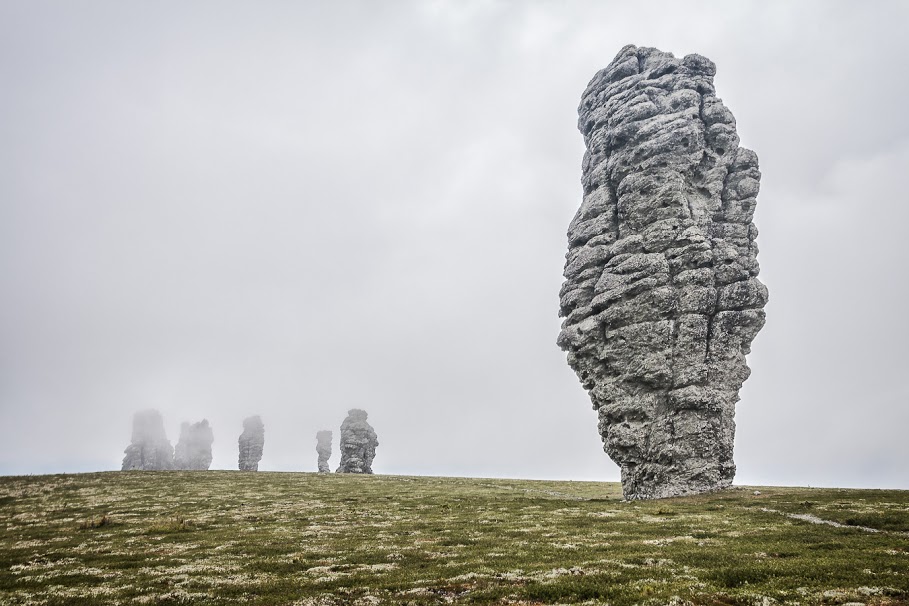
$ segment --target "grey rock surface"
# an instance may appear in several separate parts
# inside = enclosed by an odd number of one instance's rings
[[[355,473],[372,474],[372,463],[374,459],[378,442],[376,433],[372,427],[367,421],[368,414],[360,409],[351,409],[341,426],[340,435],[340,441],[341,461],[336,473]]]
[[[715,64],[699,54],[678,58],[655,49],[625,46],[607,68],[596,74],[582,95],[578,123],[587,147],[582,166],[583,201],[568,230],[569,244],[560,299],[563,322],[558,342],[597,410],[604,449],[621,468],[624,497],[631,499],[659,498],[728,488],[733,478],[734,409],[740,387],[750,374],[745,357],[764,322],[768,291],[758,279],[756,229],[752,221],[760,179],[756,153],[740,147],[734,117],[714,93]]]
[[[174,468],[180,470],[208,470],[212,461],[213,432],[206,419],[199,422],[191,424],[187,422],[182,423],[180,436],[174,451]]]
[[[167,470],[173,468],[173,462],[174,450],[166,436],[161,414],[156,410],[150,409],[134,413],[131,443],[125,450],[125,454],[122,464],[122,470]]]
[[[317,431],[317,443],[316,448],[318,459],[318,471],[321,473],[330,473],[329,460],[332,453],[332,441],[333,435],[332,431],[326,430]]]
[[[239,457],[238,461],[239,469],[243,471],[258,471],[258,465],[262,457],[264,445],[264,425],[260,417],[257,415],[245,419],[243,423],[244,429],[238,440],[239,452]]]

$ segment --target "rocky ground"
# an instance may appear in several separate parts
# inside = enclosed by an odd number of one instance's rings
[[[748,487],[711,495],[642,502],[622,502],[619,484],[303,473],[175,472],[129,472],[0,478],[0,604],[431,604],[454,603],[543,604],[909,604],[909,491],[889,491]]]

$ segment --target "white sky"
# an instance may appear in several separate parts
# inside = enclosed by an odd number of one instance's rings
[[[158,407],[175,443],[181,422],[208,418],[215,433],[213,468],[234,468],[243,417],[260,413],[267,427],[263,470],[316,470],[315,433],[322,428],[337,431],[349,407],[365,408],[381,440],[374,468],[381,473],[618,480],[618,469],[602,451],[590,402],[555,343],[566,228],[580,202],[581,135],[576,130],[576,106],[587,81],[627,43],[707,56],[717,64],[717,93],[736,116],[743,145],[757,151],[764,174],[757,212],[762,280],[771,291],[767,325],[755,341],[737,418],[737,483],[909,487],[907,309],[909,119],[904,108],[909,91],[909,2],[371,2],[0,2],[0,474],[118,469],[136,409]]]

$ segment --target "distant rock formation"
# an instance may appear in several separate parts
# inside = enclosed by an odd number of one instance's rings
[[[582,166],[583,202],[569,227],[560,314],[564,319],[558,341],[596,408],[605,451],[621,468],[624,497],[629,499],[658,498],[699,493],[728,487],[733,479],[734,413],[740,387],[750,374],[745,357],[765,320],[766,288],[758,279],[756,228],[752,221],[760,179],[756,153],[739,146],[734,117],[715,94],[713,79],[716,67],[708,58],[694,54],[678,59],[657,49],[626,46],[607,67],[595,75],[582,96],[578,123],[587,147]]]
[[[321,473],[330,473],[330,468],[328,462],[332,453],[332,431],[322,430],[316,433],[317,442],[316,449],[318,457],[318,471]]]
[[[174,450],[166,436],[161,414],[156,410],[149,409],[135,413],[133,420],[133,425],[131,443],[125,450],[125,454],[122,464],[122,470],[168,470],[173,468],[173,462]]]
[[[213,433],[207,420],[203,420],[193,424],[182,422],[180,436],[174,452],[174,468],[180,470],[208,470],[212,461],[212,453]]]
[[[341,461],[336,473],[356,473],[369,474],[373,473],[371,466],[374,459],[377,446],[379,445],[375,431],[367,421],[368,414],[360,409],[351,409],[341,426],[340,439]]]
[[[239,447],[239,469],[245,471],[258,471],[258,464],[262,457],[264,444],[264,425],[260,417],[257,415],[245,419],[243,423],[244,429],[238,441]]]

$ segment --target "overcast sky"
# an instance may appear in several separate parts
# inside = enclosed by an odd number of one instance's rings
[[[737,484],[909,487],[909,318],[909,201],[906,178],[909,168],[909,3],[901,2],[392,2],[160,2],[0,0],[0,474],[119,469],[136,409],[160,409],[173,443],[182,421],[210,420],[215,435],[213,468],[235,469],[243,417],[260,413],[267,429],[262,470],[316,470],[315,431],[334,429],[336,467],[338,428],[349,407],[363,407],[379,435],[376,473],[618,480],[619,470],[603,452],[589,400],[555,343],[567,226],[580,203],[583,142],[576,126],[578,100],[589,79],[627,43],[707,56],[717,64],[716,89],[737,120],[742,144],[758,152],[763,176],[757,211],[762,281],[771,289],[766,322],[748,359],[753,371],[737,407]]]

